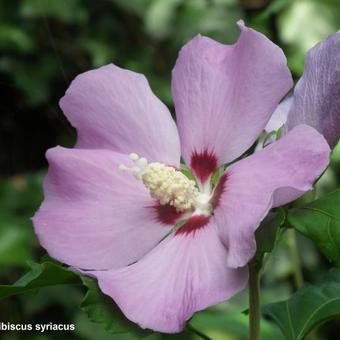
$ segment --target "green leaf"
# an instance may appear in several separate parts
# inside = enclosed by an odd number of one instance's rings
[[[287,340],[302,340],[311,330],[332,319],[340,316],[340,269],[336,268],[331,270],[323,279],[319,284],[313,285],[308,285],[304,287],[291,296],[288,300],[263,306],[263,312],[276,322],[285,336]]]
[[[128,320],[122,313],[114,302],[108,297],[101,293],[95,281],[84,277],[82,277],[82,282],[88,289],[88,290],[80,306],[80,307],[88,316],[91,321],[97,323],[102,324],[106,331],[113,334],[122,333],[130,333],[132,339],[142,339],[150,335],[152,332],[147,330],[143,330],[135,324]]]
[[[255,235],[256,237],[257,250],[256,252],[255,261],[260,268],[263,260],[265,253],[270,253],[273,249],[278,238],[280,227],[284,224],[285,220],[285,213],[283,209],[280,209],[275,212],[270,212],[267,216],[262,222],[260,226],[257,230]]]
[[[190,322],[193,326],[201,331],[212,339],[247,339],[249,331],[248,329],[249,325],[249,320],[248,316],[240,312],[234,311],[225,312],[220,311],[213,307],[212,309],[196,313]],[[274,339],[279,340],[283,339],[278,328],[273,324],[262,318],[261,323],[261,340],[270,340]]]
[[[288,211],[287,218],[290,225],[307,237],[314,241],[315,243],[326,257],[331,261],[340,262],[340,189],[337,190],[309,204]]]
[[[77,274],[72,272],[58,264],[51,262],[45,262],[40,264],[36,263],[30,263],[31,270],[12,285],[0,285],[0,300],[8,297],[14,295],[19,294],[41,288],[51,286],[62,284],[81,284],[81,280]]]

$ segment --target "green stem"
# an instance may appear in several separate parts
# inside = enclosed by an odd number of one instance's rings
[[[197,335],[198,336],[202,339],[207,340],[212,340],[211,338],[206,335],[202,332],[198,330],[190,324],[187,324],[186,328],[187,330],[188,331],[192,333]]]
[[[260,311],[260,278],[259,269],[257,263],[252,260],[249,264],[249,336],[250,340],[260,340],[260,316],[261,318]]]
[[[289,236],[288,234],[289,240],[289,245],[292,263],[293,267],[293,271],[295,286],[297,290],[301,288],[303,286],[304,282],[301,263],[298,248],[296,236],[296,233],[294,229],[290,229],[288,230]],[[312,330],[310,334],[306,337],[310,340],[318,340],[317,330]]]
[[[296,234],[294,229],[290,229],[289,231],[288,229],[289,236],[288,234],[289,240],[289,246],[291,255],[291,259],[293,268],[294,281],[295,283],[296,289],[300,289],[303,285],[304,279],[303,280],[303,275],[301,267],[301,263],[298,250],[296,238]]]

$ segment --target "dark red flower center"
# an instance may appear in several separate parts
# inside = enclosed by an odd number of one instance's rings
[[[173,226],[177,223],[183,220],[183,213],[177,211],[175,207],[168,204],[163,205],[156,201],[155,206],[149,207],[155,210],[155,219],[160,223],[166,226]],[[192,233],[203,228],[208,225],[211,215],[207,216],[208,215],[199,214],[198,215],[194,215],[189,218],[185,222],[180,228],[176,230],[175,235],[187,235]],[[218,207],[221,197],[226,187],[227,178],[227,174],[221,175],[221,177],[216,187],[215,187],[213,195],[210,201],[212,208],[215,209]]]
[[[207,225],[209,221],[211,216],[199,215],[194,215],[187,220],[185,224],[178,229],[175,234],[176,235],[184,234],[189,235],[187,234],[195,233],[196,231],[201,229]]]
[[[201,152],[194,151],[191,157],[190,166],[199,180],[203,183],[216,171],[217,167],[217,158],[214,152],[209,152],[207,149]]]
[[[155,219],[160,223],[164,225],[175,225],[183,214],[182,212],[177,211],[175,207],[168,204],[162,205],[158,200],[155,205],[151,207],[151,208],[155,210]]]

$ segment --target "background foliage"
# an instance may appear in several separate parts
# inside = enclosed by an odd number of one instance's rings
[[[340,15],[340,3],[336,0],[274,0],[97,0],[0,0],[0,225],[0,282],[4,287],[14,282],[30,269],[29,274],[6,292],[22,290],[28,293],[0,300],[0,321],[16,323],[74,323],[77,331],[70,333],[57,332],[31,333],[0,332],[1,339],[12,340],[24,338],[37,340],[60,339],[139,339],[142,335],[137,332],[115,335],[105,330],[105,322],[114,320],[112,327],[125,328],[126,324],[111,316],[112,310],[108,311],[98,308],[98,303],[105,303],[93,284],[86,282],[88,291],[84,300],[85,290],[78,277],[69,276],[49,259],[42,265],[31,264],[31,260],[38,261],[45,254],[36,242],[30,219],[42,200],[41,183],[46,167],[44,156],[46,149],[57,144],[72,146],[75,140],[75,132],[66,121],[58,107],[58,102],[72,79],[81,72],[110,62],[146,74],[155,93],[172,109],[170,90],[171,71],[180,47],[198,32],[226,43],[234,43],[239,33],[235,23],[240,17],[250,26],[264,33],[284,49],[295,80],[302,74],[305,52],[319,41],[339,29]],[[192,324],[214,339],[247,339],[247,315],[240,313],[247,308],[247,295],[242,292],[229,303],[217,306],[194,317]],[[263,281],[263,303],[270,303],[285,299],[296,289],[294,270],[297,264],[292,245],[296,240],[286,233],[265,266]],[[304,235],[308,226],[297,209],[288,219],[303,233],[297,238],[299,254],[305,280],[314,282],[331,267],[327,257],[339,263],[339,249],[321,248],[322,253]],[[318,184],[317,194],[320,198],[340,185],[340,147],[333,152],[331,165]],[[335,339],[340,330],[340,322],[333,321],[321,327],[318,332],[319,339]],[[265,319],[262,324],[262,339],[283,339],[278,328]],[[172,336],[142,334],[149,339],[197,339],[185,331],[182,335]],[[59,278],[59,286],[35,290],[39,285],[48,286],[50,276]],[[274,315],[277,311],[276,307],[268,310]],[[304,219],[318,218],[311,214]],[[337,285],[334,293],[340,292]],[[293,296],[295,303],[299,297]],[[317,239],[322,241],[314,230]]]

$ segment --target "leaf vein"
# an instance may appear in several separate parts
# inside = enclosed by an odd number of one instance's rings
[[[288,307],[288,301],[286,301],[285,306],[286,304],[286,308],[288,319],[289,324],[290,328],[293,338],[294,340],[295,338],[295,333],[292,322],[291,317],[290,311]]]
[[[305,207],[301,207],[301,209],[309,210],[320,213],[321,214],[325,215],[338,221],[340,221],[340,217],[338,217],[329,213],[324,211],[317,208]]]
[[[300,338],[303,334],[305,330],[308,325],[308,324],[311,320],[322,308],[328,304],[329,304],[337,300],[340,300],[340,297],[336,297],[336,298],[331,299],[325,302],[318,307],[310,316],[306,321],[304,325],[298,335],[297,339],[301,339]]]

